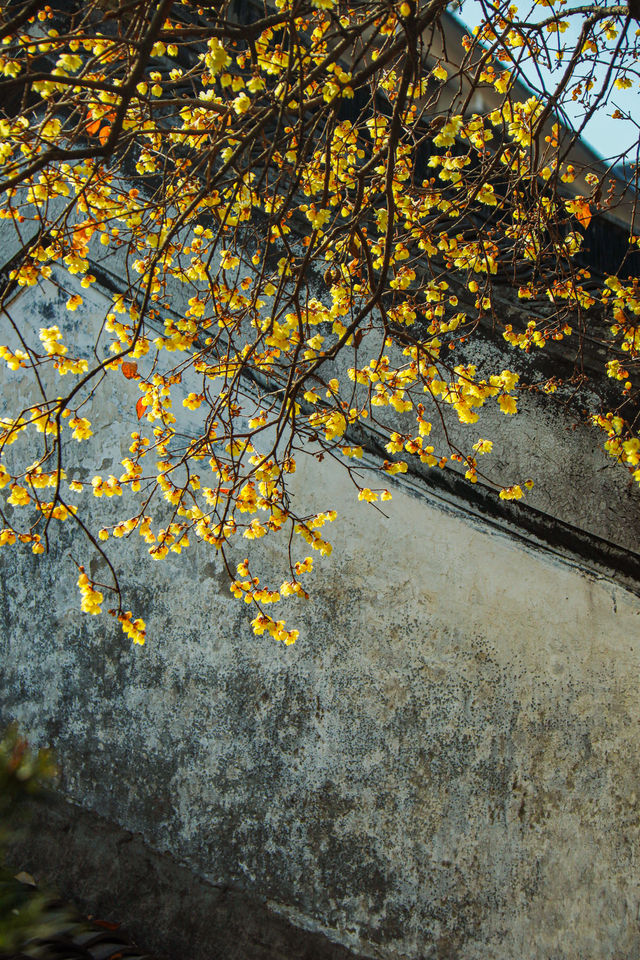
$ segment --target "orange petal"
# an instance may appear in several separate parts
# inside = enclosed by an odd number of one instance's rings
[[[586,230],[588,227],[592,218],[591,210],[588,203],[583,202],[576,206],[575,213],[576,218],[581,225]]]

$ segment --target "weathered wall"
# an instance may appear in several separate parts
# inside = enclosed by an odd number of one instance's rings
[[[123,580],[149,628],[147,647],[130,649],[110,620],[80,614],[71,555],[81,561],[87,551],[68,529],[47,558],[15,553],[3,559],[0,664],[3,718],[17,717],[36,741],[52,742],[60,757],[63,795],[189,866],[195,875],[268,904],[276,912],[366,955],[384,958],[418,958],[603,960],[640,955],[640,884],[636,864],[639,835],[640,735],[638,698],[640,598],[605,576],[525,542],[514,530],[492,528],[431,494],[420,480],[396,488],[385,515],[357,502],[351,481],[331,464],[302,460],[292,483],[298,501],[337,507],[333,557],[316,563],[312,602],[295,610],[302,639],[290,649],[250,635],[248,612],[230,597],[226,577],[216,556],[196,545],[175,564],[153,564],[132,544],[123,545]],[[124,383],[119,396],[110,385],[99,401],[101,473],[117,472],[121,453],[114,439],[134,409],[135,389]],[[53,309],[27,296],[16,304],[25,322],[38,323],[38,311]],[[568,520],[585,505],[577,489],[561,508]],[[265,544],[262,559],[275,569],[284,562],[278,546]],[[562,447],[562,427],[549,416],[540,427]],[[96,465],[76,461],[77,476],[94,474]],[[592,463],[585,484],[601,484]],[[10,388],[28,390],[16,373]],[[551,466],[546,497],[554,496]],[[630,518],[638,501],[623,505]],[[556,467],[556,491],[565,485]]]

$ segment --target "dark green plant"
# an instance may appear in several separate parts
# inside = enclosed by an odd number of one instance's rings
[[[51,749],[40,749],[36,754],[30,749],[26,740],[19,735],[17,723],[13,723],[8,728],[0,741],[0,822],[4,826],[8,817],[23,809],[25,797],[41,794],[56,776],[56,769]]]
[[[36,885],[30,876],[5,862],[6,852],[19,831],[24,829],[30,810],[30,801],[46,799],[48,788],[57,773],[51,750],[42,749],[35,753],[30,750],[26,740],[20,735],[16,724],[12,724],[0,740],[0,960],[151,960],[118,931],[118,924],[98,921],[91,923],[68,903],[63,902],[50,890]]]
[[[51,750],[41,749],[36,753],[30,749],[26,740],[19,734],[17,724],[11,724],[0,741],[0,958],[14,956],[22,952],[25,947],[55,933],[62,919],[62,909],[52,909],[52,899],[50,895],[35,888],[24,875],[15,876],[16,871],[5,862],[7,846],[18,830],[22,829],[29,811],[29,799],[42,795],[57,773]]]

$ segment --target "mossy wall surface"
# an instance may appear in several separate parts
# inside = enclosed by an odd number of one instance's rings
[[[152,563],[140,542],[117,542],[123,580],[132,608],[147,621],[149,639],[145,648],[131,648],[111,619],[80,614],[73,556],[99,580],[105,571],[68,524],[47,558],[13,549],[2,556],[0,660],[1,719],[17,718],[35,743],[52,743],[60,759],[62,796],[130,835],[146,850],[168,855],[206,882],[368,957],[478,960],[613,960],[640,955],[638,852],[640,775],[640,598],[604,572],[589,569],[588,558],[560,556],[505,524],[491,524],[431,493],[425,480],[396,487],[384,515],[359,501],[348,476],[331,463],[302,458],[291,488],[299,504],[339,510],[331,534],[334,556],[316,560],[312,600],[290,608],[301,639],[290,649],[251,635],[249,611],[231,597],[221,560],[197,544],[171,562]],[[607,529],[623,529],[617,542],[634,542],[635,501],[623,481],[607,490],[595,452],[552,409],[544,419],[524,405],[522,419],[510,423],[516,465],[528,435],[549,458],[538,507],[607,539]],[[137,429],[135,384],[108,382],[93,404],[101,473],[118,473],[130,430]],[[14,306],[24,324],[65,319],[54,295],[45,303],[29,290]],[[262,545],[262,569],[286,574],[284,543]],[[88,479],[97,469],[76,443],[68,475]],[[6,390],[21,390],[25,403],[34,402],[33,389],[18,373],[6,378]],[[559,467],[569,451],[571,471],[584,476],[590,499]],[[245,957],[282,956],[277,950],[247,945]],[[150,926],[169,924],[164,911],[147,906]],[[73,322],[91,324],[91,299]]]

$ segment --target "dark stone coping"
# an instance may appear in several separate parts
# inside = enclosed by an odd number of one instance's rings
[[[88,810],[81,808],[57,795],[33,805],[28,825],[12,842],[8,860],[18,869],[30,871],[39,883],[54,886],[64,899],[72,901],[86,915],[122,924],[122,931],[143,949],[164,960],[365,960],[342,946],[329,940],[323,933],[300,929],[242,889],[213,885],[165,853],[159,853],[150,848],[139,834],[134,834]]]

